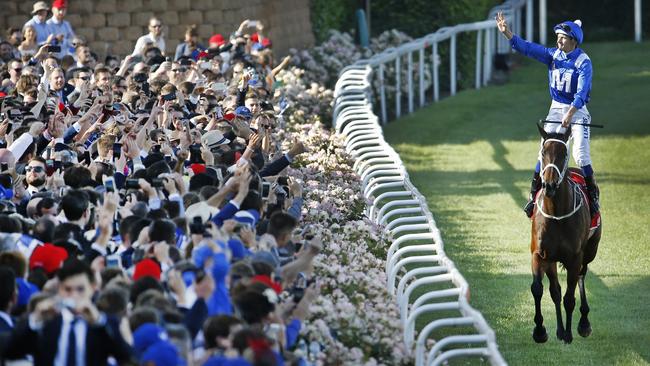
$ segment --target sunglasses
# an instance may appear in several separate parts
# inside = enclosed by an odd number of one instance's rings
[[[36,173],[41,173],[45,171],[44,167],[38,166],[27,166],[25,169],[26,172],[30,172],[33,171]]]
[[[157,25],[153,25],[150,27],[157,28],[161,28],[161,25],[159,24]]]
[[[20,72],[24,69],[20,68],[14,68],[13,70],[16,72]]]
[[[173,69],[172,72],[177,73],[183,73],[187,71],[187,69],[185,68],[180,68],[176,69]]]
[[[88,76],[83,76],[85,77],[80,77],[78,78],[84,81],[89,81],[90,79],[90,77]]]

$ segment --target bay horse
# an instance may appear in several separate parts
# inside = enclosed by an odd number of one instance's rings
[[[543,277],[545,273],[549,280],[549,292],[555,306],[557,322],[557,338],[568,344],[572,342],[573,336],[571,328],[572,316],[575,305],[575,287],[579,285],[581,303],[580,308],[581,317],[576,331],[583,337],[590,336],[592,329],[588,319],[589,307],[587,301],[584,282],[588,265],[595,258],[602,231],[602,224],[590,234],[591,218],[588,199],[581,191],[580,187],[567,176],[567,172],[582,172],[577,169],[569,169],[569,139],[572,128],[567,128],[565,134],[547,133],[540,122],[537,127],[543,139],[540,156],[542,188],[537,196],[535,212],[532,218],[531,247],[533,280],[531,290],[535,304],[535,310],[533,338],[536,343],[547,342],[548,336],[542,320],[541,301],[543,293]],[[567,273],[567,288],[562,302],[566,313],[566,326],[563,325],[561,306],[561,287],[558,279],[557,262],[561,262]]]

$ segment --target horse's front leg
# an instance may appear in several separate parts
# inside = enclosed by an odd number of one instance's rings
[[[533,253],[532,258],[532,265],[533,281],[531,285],[531,292],[534,298],[535,306],[535,314],[534,318],[535,326],[533,333],[533,340],[538,343],[543,343],[547,341],[548,337],[545,327],[543,325],[543,318],[541,310],[541,300],[543,293],[543,284],[542,282],[544,273],[543,266],[541,259],[537,253]]]
[[[549,279],[549,291],[553,302],[555,306],[557,323],[557,328],[556,335],[559,340],[564,340],[564,330],[561,307],[562,302],[562,298],[561,287],[558,279],[557,268],[557,264],[553,263],[548,265],[546,269],[546,274]]]
[[[578,280],[579,275],[578,270],[578,266],[573,265],[571,266],[567,266],[567,289],[563,301],[566,314],[566,322],[564,338],[565,343],[570,344],[573,339],[571,326],[572,318],[572,314],[575,307],[575,290]]]
[[[579,276],[578,284],[580,293],[581,303],[580,309],[581,315],[578,326],[578,332],[580,336],[584,337],[588,337],[592,333],[592,329],[590,323],[588,319],[588,314],[590,310],[587,300],[584,282],[587,270],[587,266],[585,264]]]

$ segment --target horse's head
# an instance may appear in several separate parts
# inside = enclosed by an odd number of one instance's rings
[[[553,197],[564,179],[569,163],[569,152],[568,141],[571,133],[571,129],[567,128],[565,133],[548,133],[543,129],[542,125],[538,124],[538,128],[543,139],[540,156],[541,162],[541,174],[542,186],[546,196]]]

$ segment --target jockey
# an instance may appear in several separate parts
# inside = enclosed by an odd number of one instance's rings
[[[562,121],[561,125],[546,124],[544,129],[548,132],[563,133],[573,121],[583,124],[590,124],[591,118],[586,106],[589,101],[592,78],[592,64],[587,54],[577,46],[583,42],[583,33],[580,20],[563,22],[555,26],[554,30],[557,36],[557,48],[547,48],[541,45],[527,41],[512,33],[501,11],[496,17],[497,26],[499,30],[510,42],[511,47],[518,52],[544,63],[548,68],[550,94],[552,101],[546,120],[553,121]],[[583,171],[590,199],[590,210],[593,218],[599,210],[598,192],[591,163],[589,142],[590,130],[589,126],[571,125],[571,134],[573,141],[573,157],[577,164]],[[540,163],[538,159],[531,186],[531,196],[524,209],[528,217],[532,216],[536,194],[541,187],[540,170]]]

